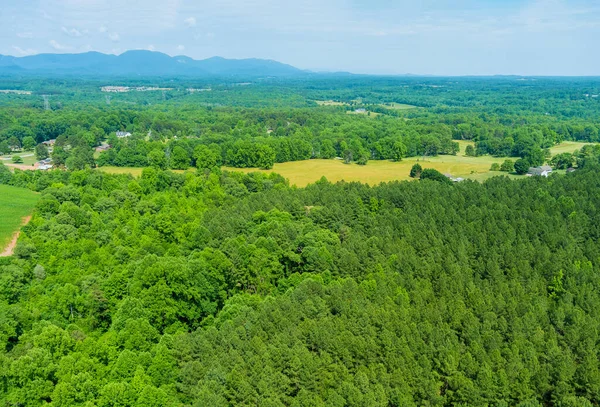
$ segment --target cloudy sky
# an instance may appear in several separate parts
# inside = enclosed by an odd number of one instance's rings
[[[186,55],[198,59],[214,56],[233,58],[257,57],[277,60],[305,69],[329,71],[343,70],[357,73],[462,75],[474,74],[573,75],[600,75],[600,0],[235,0],[0,0],[0,54],[21,56],[39,53],[72,53],[90,50],[118,54],[130,49],[150,49],[173,55]]]

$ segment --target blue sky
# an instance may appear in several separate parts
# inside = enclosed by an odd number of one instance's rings
[[[278,60],[304,69],[382,74],[486,75],[491,74],[552,75],[600,75],[600,0],[297,0],[9,0],[0,0],[2,10],[0,24],[0,54],[20,56],[39,53],[73,53],[91,50],[118,54],[129,49],[150,49],[173,55],[185,54],[198,60],[216,55],[231,58],[257,57]]]

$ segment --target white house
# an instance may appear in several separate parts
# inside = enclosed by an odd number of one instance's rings
[[[124,138],[132,136],[130,135],[132,134],[128,132],[118,131],[117,130],[116,135],[119,138]]]
[[[544,166],[536,167],[530,167],[527,175],[530,176],[539,176],[548,177],[549,174],[553,172],[552,167],[545,165]]]

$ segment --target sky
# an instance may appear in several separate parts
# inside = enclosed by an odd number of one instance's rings
[[[258,58],[271,59],[314,71],[342,71],[371,74],[476,75],[512,74],[517,75],[600,75],[600,0],[236,0],[0,0],[0,54],[22,56],[40,53],[76,53],[90,51],[118,54],[131,49],[155,50],[171,55],[187,55],[197,60],[219,55],[228,58]]]

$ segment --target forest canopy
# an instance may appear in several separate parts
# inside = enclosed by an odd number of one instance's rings
[[[590,78],[377,78],[337,75],[285,81],[267,78],[244,83],[132,78],[128,85],[172,87],[170,92],[101,93],[104,79],[94,81],[0,78],[0,88],[29,90],[32,95],[0,94],[0,153],[25,160],[52,160],[53,170],[25,171],[0,163],[0,183],[34,191],[39,198],[30,222],[23,228],[13,256],[0,258],[0,404],[8,406],[270,406],[521,406],[596,406],[600,404],[600,230],[600,146],[590,145],[549,157],[548,149],[565,140],[599,142],[600,83]],[[221,166],[271,168],[275,163],[319,158],[366,164],[368,160],[401,160],[408,156],[456,155],[459,141],[469,141],[468,156],[497,155],[496,170],[523,172],[547,162],[563,173],[516,179],[501,175],[479,182],[451,179],[422,161],[411,166],[412,181],[370,185],[322,180],[298,189],[278,174],[228,172]],[[95,166],[141,167],[139,177],[104,173]]]

